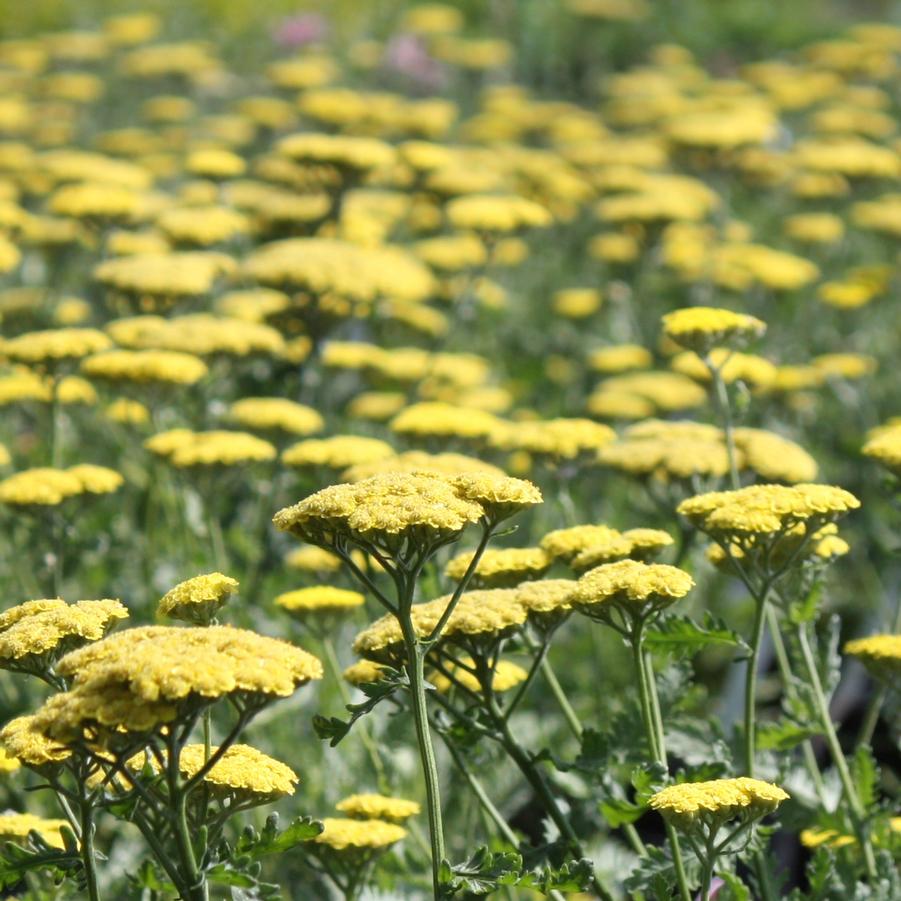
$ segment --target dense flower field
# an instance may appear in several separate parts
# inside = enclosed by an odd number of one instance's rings
[[[455,4],[402,4],[382,22],[360,3],[272,18],[262,44],[186,31],[184,18],[120,12],[72,30],[29,28],[0,40],[0,556],[0,890],[28,899],[541,898],[896,901],[901,897],[901,606],[899,602],[901,411],[894,368],[901,337],[892,304],[901,234],[901,27],[870,20],[748,60],[657,41],[646,0],[549,0],[527,28]],[[254,11],[238,0],[221,8],[248,30]],[[565,66],[539,56],[566,44]]]

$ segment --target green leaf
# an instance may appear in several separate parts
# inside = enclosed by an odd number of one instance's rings
[[[758,748],[762,750],[770,750],[787,751],[797,746],[807,739],[821,733],[820,729],[803,726],[789,719],[784,718],[779,720],[762,723],[758,728],[756,738]]]
[[[614,828],[637,821],[647,810],[646,805],[639,805],[625,800],[612,798],[600,802],[599,807],[600,812],[611,827]]]
[[[450,898],[461,892],[479,896],[490,894],[500,885],[516,885],[522,875],[522,857],[514,851],[491,852],[487,846],[480,846],[466,862],[447,868],[444,861],[440,871],[442,891],[441,897]]]
[[[278,813],[273,813],[267,819],[265,826],[258,836],[251,826],[246,829],[236,844],[235,855],[246,855],[255,860],[271,854],[284,852],[315,837],[323,831],[323,823],[308,817],[296,817],[283,831],[278,829]]]
[[[687,615],[672,615],[657,621],[654,627],[647,630],[644,635],[645,648],[653,652],[683,658],[693,656],[708,646],[723,645],[739,648],[746,648],[745,644],[741,637],[708,611],[700,624]]]
[[[878,788],[880,780],[880,772],[871,750],[867,745],[860,745],[850,762],[852,778],[857,790],[861,802],[866,811],[876,807],[878,799]]]
[[[364,684],[358,687],[367,695],[367,700],[358,704],[350,704],[345,707],[351,715],[346,721],[336,717],[326,717],[318,714],[313,717],[313,726],[319,739],[329,740],[330,746],[334,747],[344,739],[358,719],[374,710],[379,704],[392,696],[396,690],[407,684],[405,675],[395,670],[385,669],[385,678],[378,682]]]

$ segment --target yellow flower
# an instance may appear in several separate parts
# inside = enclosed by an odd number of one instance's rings
[[[100,640],[117,621],[128,617],[128,611],[118,600],[81,600],[71,605],[61,601],[57,604],[46,601],[28,602],[6,612],[5,624],[0,627],[0,667],[17,671],[40,673],[52,664],[54,658],[85,643]]]
[[[233,178],[241,175],[245,172],[247,164],[244,159],[235,153],[221,148],[210,148],[194,151],[188,155],[185,164],[185,170],[191,174],[206,178],[217,179]]]
[[[200,625],[207,625],[238,588],[238,582],[234,579],[217,572],[199,575],[178,584],[162,597],[157,608],[158,616],[173,618]]]
[[[268,429],[277,429],[297,435],[309,435],[324,429],[324,422],[320,414],[312,408],[285,398],[275,397],[248,397],[234,402],[229,409],[229,418],[245,428]]]
[[[506,233],[528,228],[540,228],[549,226],[553,219],[548,210],[539,204],[515,195],[473,194],[452,200],[447,206],[446,210],[449,221],[454,228],[489,233]]]
[[[355,609],[364,605],[365,599],[363,595],[355,591],[343,589],[328,585],[323,585],[298,589],[281,594],[276,597],[274,603],[291,614],[302,618],[306,616],[347,611]]]
[[[449,476],[467,472],[487,472],[497,476],[503,476],[504,472],[497,467],[470,456],[454,453],[444,453],[432,454],[422,451],[408,451],[400,454],[354,465],[345,470],[342,476],[346,481],[356,482],[374,475],[386,473],[426,473]]]
[[[811,521],[818,527],[836,520],[848,512],[859,507],[860,503],[852,494],[840,488],[827,485],[801,483],[793,486],[762,484],[731,491],[707,493],[687,499],[676,510],[701,530],[717,536],[741,536],[749,542],[763,541],[781,536],[796,526]]]
[[[472,588],[508,587],[530,579],[539,578],[551,565],[552,559],[542,548],[516,548],[494,549],[489,548],[483,552],[469,583]],[[473,552],[465,552],[450,560],[446,565],[444,573],[447,578],[456,581],[461,581],[473,557]]]
[[[89,734],[99,740],[114,741],[126,738],[127,732],[148,732],[174,719],[183,705],[229,697],[254,699],[254,703],[289,696],[298,686],[323,676],[321,661],[291,644],[232,627],[182,628],[151,626],[125,630],[66,655],[58,663],[57,672],[72,679],[72,690],[51,697],[35,714],[35,727],[57,741],[70,742]]]
[[[447,669],[452,679],[440,671],[429,675],[428,680],[440,693],[447,693],[458,683],[465,688],[474,693],[479,693],[481,689],[481,684],[474,674],[470,671],[474,665],[472,658],[464,657],[456,664],[447,664]],[[528,677],[528,673],[521,667],[507,660],[498,660],[495,666],[491,686],[493,692],[503,692],[508,691],[520,684]]]
[[[589,358],[589,365],[593,370],[607,374],[619,373],[637,369],[649,369],[653,362],[653,356],[650,351],[640,345],[630,344],[621,344],[601,348],[593,352]]]
[[[156,219],[156,224],[168,239],[176,245],[186,245],[206,248],[233,240],[247,233],[251,225],[245,216],[229,207],[213,205],[201,206],[173,207],[162,212]]]
[[[241,464],[274,460],[277,454],[275,447],[268,442],[246,432],[215,430],[204,432],[176,429],[152,437],[145,442],[145,447],[155,453],[168,458],[169,462],[177,468],[216,466],[237,466]]]
[[[603,564],[589,571],[578,580],[569,602],[587,614],[605,615],[607,608],[614,605],[626,611],[631,615],[642,615],[669,605],[686,595],[696,583],[684,570],[665,564],[647,564],[632,560],[622,560],[617,562]]]
[[[374,819],[400,823],[420,813],[421,807],[417,802],[399,798],[385,796],[377,794],[354,794],[342,800],[336,805],[336,809],[354,819],[370,820]]]
[[[405,407],[391,420],[390,427],[393,432],[406,436],[459,438],[468,440],[485,438],[493,434],[500,426],[500,421],[491,413],[440,402],[422,402]]]
[[[379,439],[352,435],[336,435],[323,439],[308,439],[292,445],[282,453],[282,461],[287,465],[297,467],[307,467],[322,466],[337,470],[381,460],[394,456],[394,449],[386,442]]]
[[[239,743],[230,746],[203,778],[203,782],[211,791],[213,795],[238,796],[245,804],[250,798],[256,803],[266,803],[280,797],[293,795],[299,778],[295,772],[285,764],[248,745]],[[179,760],[179,770],[183,776],[190,779],[205,765],[207,758],[205,746],[201,744],[192,744],[183,747]],[[213,745],[209,750],[214,753],[219,749]]]
[[[105,350],[111,346],[111,341],[106,335],[95,329],[64,328],[44,331],[29,332],[15,338],[4,340],[0,346],[0,352],[10,360],[30,365],[47,364],[80,359],[96,352]]]
[[[391,145],[373,138],[326,134],[322,133],[301,133],[281,139],[276,147],[276,152],[293,160],[310,163],[328,163],[355,173],[389,166],[395,161],[395,150]]]
[[[0,731],[0,743],[7,753],[24,765],[34,769],[54,766],[67,759],[71,753],[65,746],[52,740],[35,727],[34,716],[20,716],[9,721]]]
[[[571,460],[582,454],[589,454],[598,451],[615,440],[616,434],[609,426],[586,419],[575,419],[559,418],[549,420],[517,423],[497,428],[491,436],[491,444],[505,450],[523,450],[533,455],[543,455],[553,458]]]
[[[441,637],[443,641],[451,641],[456,637],[464,637],[471,640],[481,636],[493,637],[514,630],[525,622],[528,610],[517,600],[517,589],[488,589],[463,592],[445,626]],[[358,634],[353,645],[354,652],[378,662],[398,662],[397,655],[403,645],[403,636],[400,624],[393,614],[387,614]],[[432,601],[413,605],[411,612],[414,631],[421,638],[426,638],[437,625],[451,599],[451,594]]]
[[[724,343],[740,346],[755,338],[761,337],[766,329],[765,323],[755,317],[725,309],[698,306],[679,309],[663,316],[663,334],[681,346],[694,351],[702,356],[706,354],[714,347]]]
[[[135,351],[125,350],[111,350],[88,358],[82,364],[82,372],[87,376],[115,382],[119,381],[143,383],[153,382],[186,385],[194,384],[208,373],[207,365],[199,358],[190,354],[172,351],[148,350]]]
[[[897,678],[897,674],[901,668],[901,635],[883,634],[853,640],[845,644],[844,652],[859,659],[875,674],[891,679]]]
[[[54,848],[62,849],[66,846],[61,833],[61,828],[70,826],[66,820],[58,819],[47,819],[30,814],[22,813],[6,813],[0,815],[0,837],[6,840],[20,843],[24,841],[32,831],[37,832],[44,841]]]
[[[401,826],[375,819],[359,820],[326,817],[322,821],[324,828],[322,832],[310,841],[323,845],[337,852],[347,852],[372,851],[386,848],[405,838],[408,833]]]
[[[383,666],[373,661],[366,660],[362,660],[346,668],[342,675],[344,679],[352,685],[357,686],[373,683],[380,681],[383,675]]]
[[[669,786],[654,794],[650,800],[650,806],[679,828],[688,829],[701,825],[716,828],[725,821],[737,818],[747,822],[760,818],[774,811],[789,795],[778,786],[748,777],[730,779],[719,779],[705,782],[685,783]]]

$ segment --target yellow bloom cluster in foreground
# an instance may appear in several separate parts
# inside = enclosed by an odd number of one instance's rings
[[[737,817],[748,820],[759,818],[773,812],[783,800],[789,799],[789,795],[778,786],[748,777],[731,778],[695,783],[683,783],[669,786],[654,794],[650,800],[650,806],[676,825],[686,830],[699,822],[713,824]]]

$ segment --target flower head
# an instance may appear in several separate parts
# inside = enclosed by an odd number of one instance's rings
[[[705,782],[676,784],[658,791],[650,800],[650,806],[679,828],[689,830],[701,824],[714,828],[727,821],[738,818],[744,821],[752,821],[773,812],[789,795],[778,786],[748,777],[730,779],[718,779]]]
[[[159,616],[168,617],[199,625],[208,625],[216,614],[238,588],[237,580],[217,572],[196,576],[178,584],[163,596],[159,603],[157,612]]]
[[[369,820],[382,820],[390,822],[400,823],[420,813],[421,807],[417,802],[399,798],[385,796],[377,794],[354,794],[338,802],[336,809],[342,813],[354,819]]]
[[[322,821],[324,830],[310,841],[335,851],[343,854],[351,854],[366,851],[370,852],[385,849],[406,837],[407,831],[399,825],[376,819],[363,820],[326,817]]]

